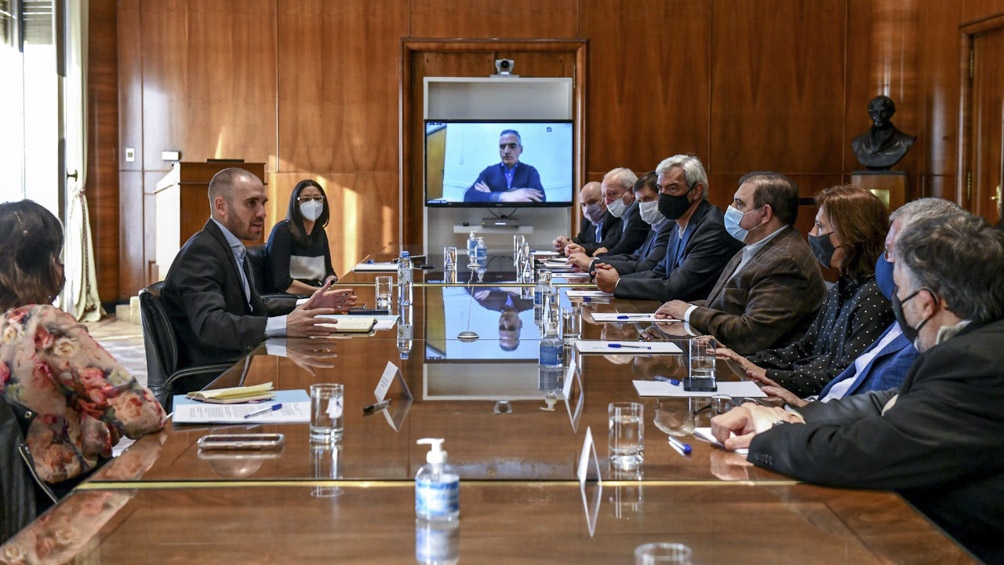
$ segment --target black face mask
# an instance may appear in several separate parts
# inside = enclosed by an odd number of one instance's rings
[[[661,193],[659,194],[658,208],[661,214],[669,220],[675,220],[681,217],[689,208],[691,204],[686,196],[690,193],[689,189],[685,194],[678,196],[673,196]]]
[[[808,242],[815,258],[826,268],[830,268],[832,259],[835,252],[835,248],[830,239],[830,234],[815,236],[810,234],[808,237]]]
[[[916,342],[919,332],[930,319],[926,319],[915,328],[908,325],[903,310],[903,305],[915,297],[923,290],[929,290],[924,288],[919,289],[901,301],[898,297],[898,288],[894,285],[892,293],[891,304],[895,317],[901,328],[903,335],[908,341],[916,346]]]

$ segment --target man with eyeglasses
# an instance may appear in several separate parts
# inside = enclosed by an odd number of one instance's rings
[[[686,326],[659,324],[659,328],[674,334],[696,333],[713,335],[724,345],[743,355],[789,344],[803,336],[815,318],[827,291],[819,266],[806,241],[793,226],[798,213],[798,189],[786,176],[772,172],[752,172],[741,178],[733,202],[724,216],[725,231],[746,245],[728,261],[707,298],[690,303],[680,300],[673,300],[662,305],[656,312],[656,318],[685,321]]]
[[[539,174],[533,166],[520,162],[520,156],[523,150],[519,133],[511,128],[501,131],[499,142],[500,163],[489,166],[482,171],[472,186],[466,189],[463,202],[506,203],[531,202],[545,202],[546,198]]]

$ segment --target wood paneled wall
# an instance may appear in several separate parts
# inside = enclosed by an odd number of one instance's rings
[[[719,205],[729,202],[738,176],[752,169],[773,169],[793,176],[806,198],[830,184],[847,181],[857,165],[849,140],[870,127],[865,105],[872,96],[888,91],[900,109],[893,121],[903,130],[918,135],[918,142],[898,168],[909,173],[909,198],[931,195],[957,199],[959,108],[959,25],[1004,12],[1004,0],[941,2],[921,0],[595,0],[247,0],[117,0],[118,151],[96,152],[98,161],[114,160],[128,146],[137,150],[136,163],[118,162],[119,288],[102,285],[102,300],[132,295],[144,284],[155,221],[142,195],[169,167],[159,159],[162,149],[179,149],[187,161],[228,156],[268,162],[269,225],[284,216],[290,189],[300,178],[317,177],[326,187],[336,213],[328,230],[337,270],[344,271],[365,254],[398,240],[403,201],[412,201],[421,187],[401,180],[402,98],[413,95],[412,85],[403,85],[403,40],[557,39],[588,42],[586,94],[585,169],[588,181],[619,165],[644,172],[672,153],[693,152],[703,159],[711,176],[711,199]],[[455,68],[446,58],[422,63],[472,75],[492,73],[489,56],[481,63],[457,59]],[[532,77],[530,61],[517,58],[516,73]],[[92,52],[115,48],[92,33]],[[98,262],[103,281],[116,264]],[[105,227],[111,212],[106,205],[97,212]],[[113,232],[102,229],[99,249]],[[108,5],[112,0],[92,0],[91,5]],[[99,112],[98,122],[112,119]]]

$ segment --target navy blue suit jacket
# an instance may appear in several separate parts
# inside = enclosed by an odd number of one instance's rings
[[[882,391],[892,389],[898,389],[905,377],[908,370],[919,354],[910,342],[901,333],[882,350],[876,354],[855,378],[855,368],[853,363],[826,385],[820,393],[818,398],[823,399],[835,384],[854,377],[855,381],[846,392],[845,396],[864,393],[870,391]],[[893,323],[877,340],[862,353],[862,356],[873,350],[889,332],[898,327],[898,323]]]
[[[476,181],[465,191],[464,202],[490,202],[497,203],[502,193],[509,191],[504,173],[504,165],[500,162],[484,169],[479,175]],[[542,194],[542,202],[546,202],[546,195],[540,181],[540,176],[533,166],[517,161],[511,185],[513,189],[524,188],[532,188],[540,190]],[[474,186],[479,182],[485,183],[492,191],[487,193],[479,191]]]

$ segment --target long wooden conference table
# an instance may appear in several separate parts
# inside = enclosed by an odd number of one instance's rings
[[[410,344],[398,340],[398,329],[342,339],[286,341],[262,345],[211,384],[211,388],[272,382],[278,390],[306,389],[314,382],[344,383],[344,437],[334,446],[311,445],[306,424],[216,426],[167,424],[162,432],[141,439],[0,549],[0,562],[352,562],[532,562],[631,563],[635,547],[646,542],[679,542],[693,549],[693,563],[969,563],[973,558],[894,493],[827,488],[806,484],[748,465],[742,457],[686,436],[693,426],[705,426],[718,405],[707,399],[639,398],[631,380],[684,374],[679,355],[581,355],[566,347],[566,365],[574,359],[578,369],[557,379],[537,372],[538,331],[520,285],[508,282],[504,268],[479,283],[445,283],[436,271],[420,272],[411,313],[413,335]],[[461,517],[456,525],[431,530],[414,518],[414,477],[427,451],[416,439],[439,436],[461,476]],[[638,472],[618,472],[607,464],[607,404],[628,399],[645,403],[645,459]],[[585,302],[583,339],[633,339],[647,324],[590,324],[592,312],[652,312],[655,302],[614,300]],[[198,438],[222,433],[277,432],[286,436],[281,452],[201,453]],[[362,407],[375,401],[374,390],[389,364],[407,386],[411,400],[395,382],[389,409],[365,416]],[[501,342],[498,327],[501,303],[517,308],[524,323],[516,346]],[[587,429],[595,441],[600,471],[581,482],[577,474]],[[340,283],[354,287],[361,302],[374,305],[373,273],[352,273]],[[681,436],[694,450],[684,458],[667,444],[667,432]],[[719,362],[719,379],[739,380],[735,366]],[[475,330],[481,337],[471,344],[455,338],[461,330]],[[278,344],[286,348],[286,356],[269,354]]]

